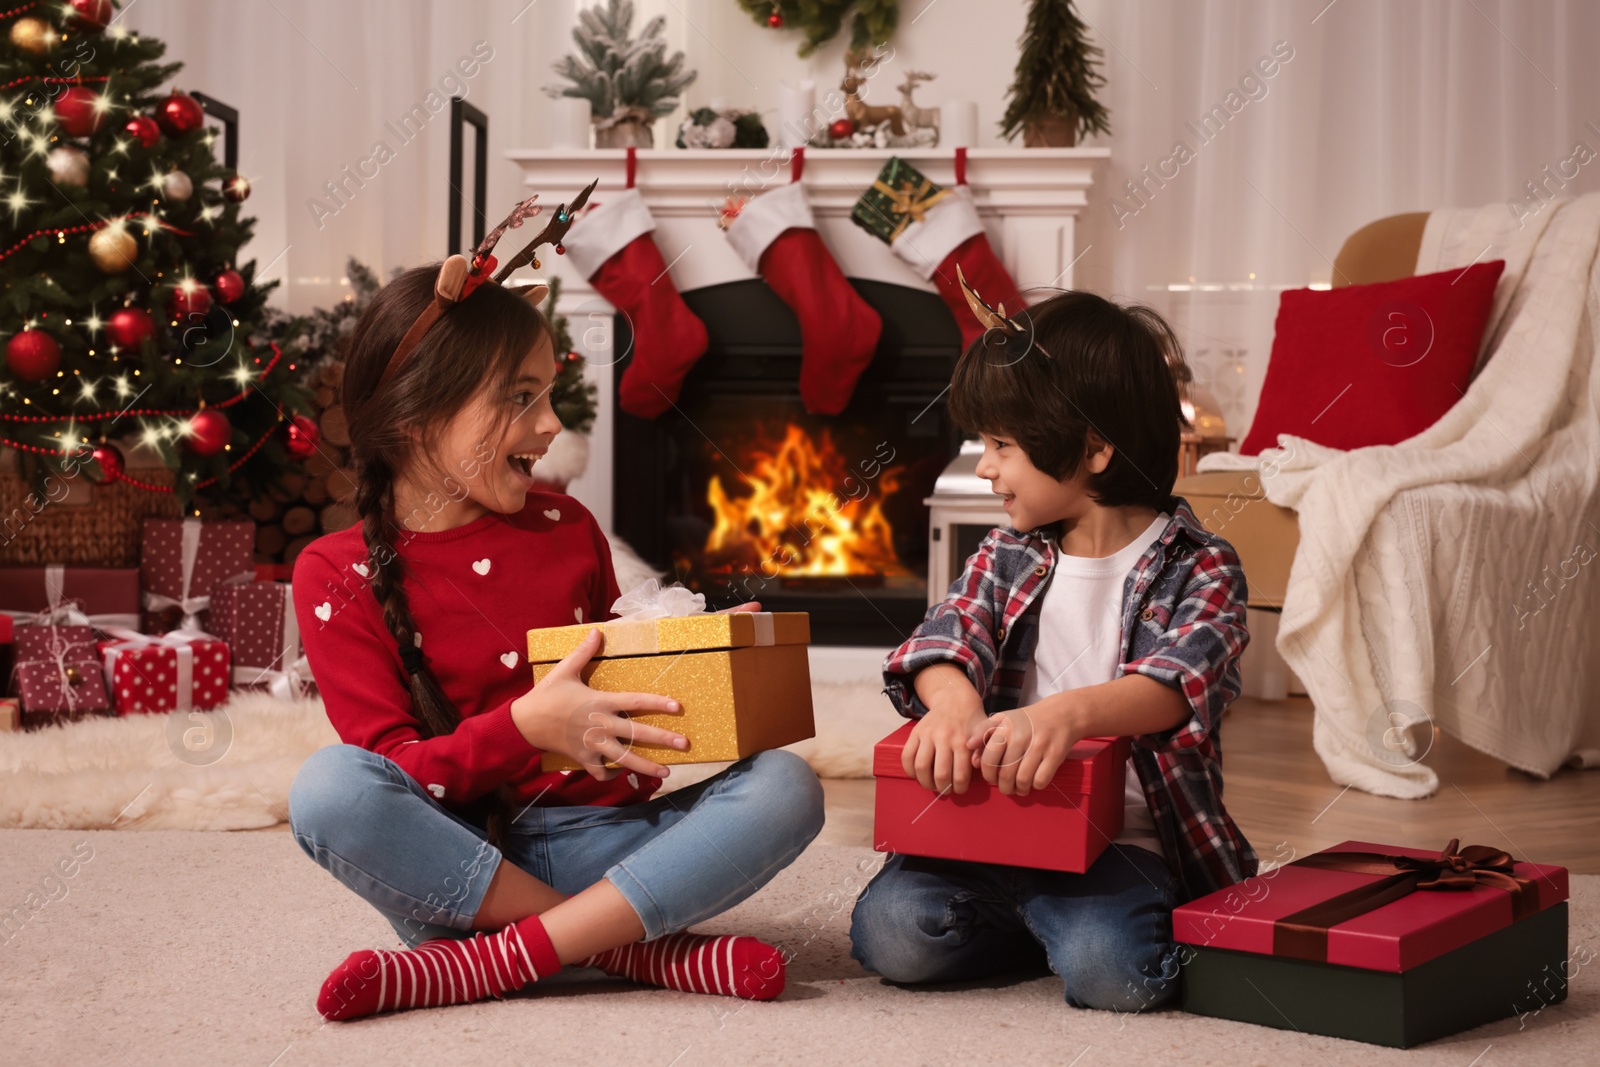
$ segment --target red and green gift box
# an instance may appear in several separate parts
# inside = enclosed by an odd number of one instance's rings
[[[1122,829],[1125,809],[1125,783],[1129,744],[1126,738],[1097,738],[1078,741],[1046,789],[1031,791],[1027,796],[1005,795],[975,772],[965,793],[931,792],[903,770],[901,753],[916,724],[909,722],[875,745],[873,767],[875,782],[874,846],[878,851],[1081,873],[1087,870]]]
[[[1506,852],[1487,846],[1460,848],[1455,840],[1438,852],[1351,841],[1273,869],[1174,909],[1171,921],[1183,964],[1185,1010],[1199,1014],[1397,1047],[1407,1047],[1565,999],[1565,985],[1536,998],[1551,973],[1562,977],[1567,953],[1567,871],[1561,867],[1514,861]]]
[[[21,726],[29,729],[106,713],[110,707],[96,649],[96,636],[93,627],[77,625],[34,625],[20,628],[16,634],[16,663],[11,680],[12,692],[20,698]]]
[[[141,532],[140,570],[143,588],[144,631],[163,632],[174,629],[195,630],[207,628],[210,598],[221,584],[242,574],[253,575],[255,524],[247,520],[205,521],[193,517],[179,519],[145,518]]]
[[[227,701],[231,677],[228,645],[213,635],[194,631],[175,631],[159,636],[120,630],[113,632],[118,639],[100,644],[105,680],[117,715],[214,709]]]

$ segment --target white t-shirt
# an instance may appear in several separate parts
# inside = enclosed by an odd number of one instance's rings
[[[1090,558],[1058,553],[1053,575],[1041,601],[1037,644],[1033,660],[1026,669],[1020,704],[1027,705],[1055,693],[1114,680],[1118,676],[1121,648],[1121,623],[1124,583],[1139,559],[1165,529],[1171,517],[1163,512],[1124,548],[1109,557]],[[1130,756],[1125,769],[1125,826],[1114,843],[1139,846],[1166,858],[1144,793]]]

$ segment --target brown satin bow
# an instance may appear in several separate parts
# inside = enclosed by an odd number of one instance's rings
[[[1382,876],[1378,880],[1334,896],[1275,921],[1273,955],[1326,962],[1329,928],[1420,890],[1461,890],[1487,885],[1507,890],[1511,895],[1514,922],[1540,910],[1538,887],[1533,880],[1514,875],[1515,860],[1505,851],[1475,844],[1460,850],[1458,839],[1452,839],[1437,856],[1422,858],[1367,852],[1320,852],[1294,862],[1295,866]]]

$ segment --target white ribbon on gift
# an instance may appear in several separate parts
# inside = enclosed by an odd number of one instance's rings
[[[181,596],[177,598],[149,591],[144,594],[144,606],[152,612],[161,611],[176,606],[183,612],[179,627],[179,631],[196,632],[200,630],[199,614],[210,607],[210,595],[191,596],[192,580],[202,536],[202,520],[196,517],[188,517],[183,520],[180,548],[181,554]],[[243,572],[227,580],[239,580],[254,572]]]
[[[64,599],[64,586],[65,564],[46,564],[45,569],[45,583],[48,608],[41,612],[32,612],[4,609],[0,613],[11,617],[16,625],[89,625],[101,630],[117,627],[137,629],[139,622],[137,614],[118,613],[84,614],[81,601]]]
[[[60,698],[69,713],[75,712],[78,697],[68,671],[69,666],[65,658],[70,651],[81,644],[64,641],[57,632],[52,629],[51,643],[46,652],[59,675]],[[70,666],[79,666],[82,661],[75,661]]]
[[[704,594],[690,592],[678,582],[662,587],[657,579],[651,577],[619,597],[610,609],[621,617],[600,624],[605,636],[603,656],[654,654],[661,652],[659,632],[655,624],[657,620],[706,614]],[[751,612],[750,616],[754,627],[755,645],[771,645],[775,643],[775,630],[772,612]]]
[[[161,635],[151,635],[124,628],[112,628],[106,632],[117,641],[104,649],[104,669],[108,692],[115,695],[114,680],[115,667],[121,653],[151,647],[175,649],[177,662],[176,711],[187,712],[193,708],[193,642],[201,640],[220,640],[216,636],[198,629],[175,630]]]

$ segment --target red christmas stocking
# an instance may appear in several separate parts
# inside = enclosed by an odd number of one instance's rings
[[[801,183],[795,181],[763,194],[745,204],[727,227],[728,241],[750,269],[758,273],[799,319],[802,337],[800,392],[806,410],[814,414],[839,414],[849,403],[857,381],[875,354],[882,326],[880,317],[855,291],[820,238]]]
[[[991,247],[966,185],[949,186],[948,194],[926,211],[922,219],[911,223],[892,243],[890,248],[924,280],[932,279],[961,330],[963,351],[984,333],[984,327],[976,321],[964,297],[955,271],[958,264],[971,287],[991,306],[1003,305],[1007,315],[1014,315],[1027,304]]]
[[[619,386],[619,403],[624,410],[641,418],[655,418],[670,408],[677,398],[684,377],[708,348],[708,336],[704,324],[690,311],[667,273],[667,266],[651,235],[655,222],[637,189],[627,189],[614,193],[576,220],[563,243],[567,256],[598,293],[629,318],[633,335],[633,353]]]

